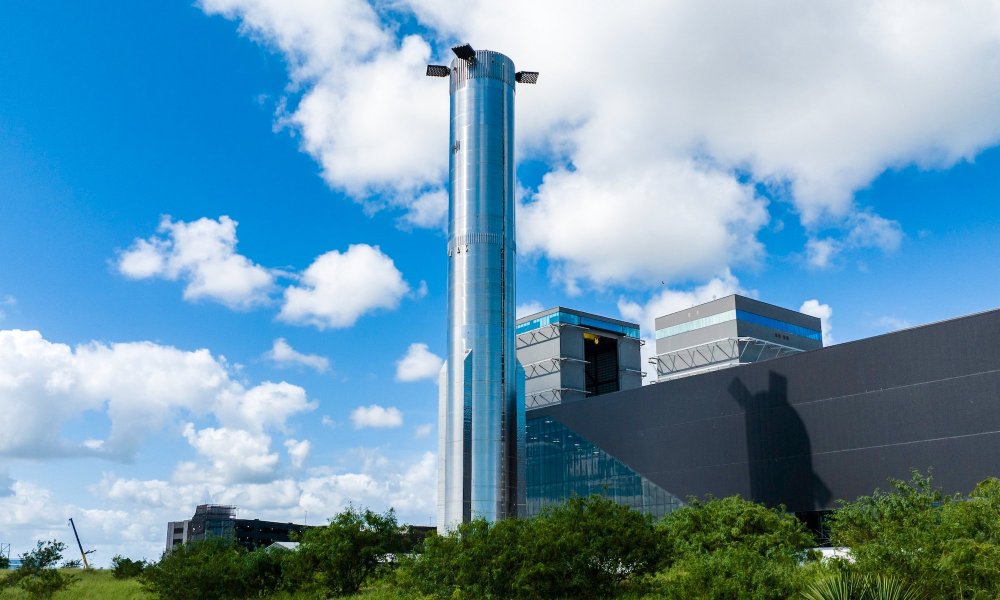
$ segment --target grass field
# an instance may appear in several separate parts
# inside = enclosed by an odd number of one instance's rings
[[[66,571],[78,576],[80,581],[67,590],[55,594],[52,600],[156,600],[156,596],[144,591],[138,581],[114,579],[110,570],[87,570],[74,569]],[[352,597],[351,600],[397,600],[398,593],[385,590],[374,589]],[[29,600],[29,596],[18,588],[0,588],[0,600]],[[272,597],[275,600],[314,600],[314,597],[301,594],[293,594],[282,593]]]
[[[154,596],[143,591],[139,583],[134,580],[118,580],[113,578],[110,570],[87,570],[74,569],[69,571],[79,577],[80,581],[67,590],[55,594],[53,600],[156,600]],[[29,596],[17,587],[0,589],[0,600],[28,600]]]

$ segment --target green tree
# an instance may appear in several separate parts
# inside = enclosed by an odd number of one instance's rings
[[[21,566],[6,577],[5,584],[10,585],[17,585],[27,593],[30,598],[42,600],[51,598],[54,593],[68,588],[78,581],[78,576],[62,573],[55,569],[66,547],[64,543],[53,540],[51,541],[38,541],[35,549],[20,555]]]
[[[286,560],[284,577],[287,587],[335,595],[343,595],[355,593],[375,576],[378,571],[404,549],[404,542],[393,510],[380,514],[367,510],[361,511],[351,506],[334,517],[327,526],[309,529],[301,536],[300,544],[296,551],[289,554]]]
[[[531,559],[530,552],[525,546],[531,521],[519,519],[508,519],[493,523],[480,518],[459,525],[455,530],[444,536],[432,535],[425,539],[423,553],[404,567],[397,585],[402,588],[412,587],[425,594],[440,598],[502,598],[527,597],[525,573],[532,566],[524,564]]]
[[[698,598],[768,600],[789,598],[800,590],[804,582],[804,575],[800,565],[807,556],[807,549],[814,545],[814,540],[802,523],[781,509],[775,510],[734,496],[722,499],[692,500],[688,506],[668,514],[657,526],[660,537],[660,571],[648,580],[655,597],[694,599]]]
[[[834,544],[850,547],[854,564],[840,563],[840,569],[867,575],[884,575],[917,585],[931,598],[982,599],[1000,597],[1000,480],[988,479],[980,483],[968,496],[946,495],[932,485],[932,478],[913,470],[910,481],[893,480],[890,492],[877,490],[870,496],[863,496],[852,502],[844,502],[831,519],[831,537]]]
[[[8,557],[4,555],[0,554],[0,571],[9,569],[10,565],[10,561]]]
[[[280,578],[280,566],[275,566],[281,557],[269,555],[262,549],[250,553],[230,539],[220,538],[211,538],[203,541],[190,542],[165,553],[159,562],[144,567],[141,577],[145,588],[165,600],[223,600],[262,597],[276,591]]]
[[[479,519],[460,525],[446,536],[431,536],[425,541],[423,554],[407,566],[400,575],[400,586],[413,586],[423,593],[437,597],[545,599],[610,597],[618,593],[626,581],[652,571],[656,564],[656,534],[651,518],[607,499],[595,496],[587,498],[574,498],[531,519],[508,519],[492,523]]]
[[[140,576],[147,565],[146,560],[135,560],[119,555],[115,555],[111,561],[113,577],[117,579],[132,579]]]
[[[531,535],[524,543],[530,555],[540,554],[547,557],[541,561],[531,557],[526,563],[531,567],[524,572],[525,588],[539,590],[539,597],[598,598],[615,595],[626,581],[653,572],[658,562],[657,536],[652,517],[597,495],[585,498],[575,497],[544,511],[532,522]]]

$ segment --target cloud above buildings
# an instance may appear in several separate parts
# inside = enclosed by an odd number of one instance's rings
[[[799,309],[799,312],[821,319],[821,324],[823,343],[824,347],[835,343],[832,334],[832,330],[833,326],[832,321],[833,309],[829,304],[821,303],[816,299],[809,299],[804,302]]]
[[[311,449],[311,442],[308,440],[302,440],[288,439],[283,443],[291,460],[292,467],[296,469],[302,468],[310,453]]]
[[[279,367],[296,366],[304,366],[314,370],[318,373],[324,373],[328,371],[330,367],[330,362],[328,358],[314,354],[305,354],[297,351],[283,338],[279,338],[273,341],[272,349],[265,353],[265,357]]]
[[[898,222],[886,219],[869,211],[858,211],[845,219],[839,236],[829,237],[813,237],[806,242],[806,262],[811,268],[823,269],[834,266],[846,251],[862,248],[877,248],[887,253],[896,252],[905,237]]]
[[[314,326],[319,329],[351,327],[363,314],[380,309],[390,310],[396,308],[403,297],[411,291],[391,259],[377,247],[364,244],[353,244],[344,252],[330,251],[318,257],[302,274],[298,285],[289,286],[284,292],[284,302],[278,318],[289,323]]]
[[[119,272],[132,279],[160,278],[185,281],[184,298],[188,300],[212,300],[236,309],[245,309],[268,302],[275,285],[275,277],[272,272],[235,252],[237,222],[225,215],[216,220],[203,218],[190,222],[174,221],[168,216],[163,216],[158,228],[159,235],[144,239],[137,239],[129,249],[120,254],[117,265]]]
[[[119,254],[116,263],[117,271],[131,279],[159,278],[185,281],[184,298],[188,300],[210,299],[235,309],[244,309],[276,302],[271,296],[281,288],[277,282],[279,275],[296,282],[284,288],[278,319],[292,324],[313,326],[319,329],[352,327],[361,316],[374,311],[395,309],[412,290],[392,260],[377,247],[366,244],[353,244],[343,253],[333,250],[320,255],[301,274],[283,273],[260,266],[235,251],[237,222],[224,215],[217,220],[203,218],[190,222],[174,221],[166,215],[161,221],[158,235],[134,241],[131,247]],[[298,362],[319,370],[323,365],[323,357],[296,354],[284,340],[279,340],[268,356],[277,363]],[[422,282],[414,297],[426,296],[426,284]]]
[[[525,303],[519,304],[516,306],[515,313],[517,319],[539,312],[547,308],[537,301],[530,301]]]
[[[1000,117],[990,101],[1000,93],[998,7],[985,0],[970,2],[960,12],[936,3],[899,0],[879,3],[826,1],[792,5],[703,2],[640,2],[622,6],[593,3],[472,2],[459,11],[441,0],[410,0],[389,6],[353,0],[290,5],[279,0],[201,0],[203,11],[239,21],[241,32],[280,50],[288,62],[292,87],[302,95],[292,99],[281,123],[301,132],[304,149],[321,164],[326,182],[372,207],[389,204],[404,208],[411,223],[438,226],[439,198],[447,167],[447,153],[427,150],[447,145],[446,85],[423,77],[424,63],[448,61],[448,44],[460,40],[506,52],[522,67],[542,71],[540,85],[519,92],[518,137],[520,156],[545,160],[550,170],[537,190],[529,193],[521,221],[524,248],[548,257],[564,285],[580,280],[599,285],[624,282],[647,287],[752,261],[762,250],[755,234],[767,223],[767,205],[755,192],[756,185],[795,207],[806,230],[810,262],[819,267],[846,250],[898,246],[899,223],[855,202],[853,194],[887,170],[908,165],[939,169],[970,158],[1000,139]],[[397,40],[391,11],[411,12],[425,31]],[[650,21],[660,26],[655,36],[647,32]]]
[[[403,422],[403,416],[400,410],[394,407],[386,408],[376,404],[359,407],[352,411],[350,418],[356,429],[369,428],[394,428],[402,426]]]
[[[269,480],[274,474],[279,464],[279,454],[270,451],[271,438],[262,432],[253,432],[241,429],[233,429],[225,427],[196,429],[193,423],[187,423],[183,430],[184,437],[197,452],[211,462],[212,469],[208,470],[189,463],[184,465],[184,470],[198,479],[204,478],[231,483],[245,481]]]
[[[397,381],[406,382],[418,381],[424,379],[435,380],[438,375],[444,361],[441,357],[429,351],[427,343],[411,343],[408,348],[406,353],[396,364],[396,372],[395,377]]]
[[[261,441],[265,431],[286,431],[288,418],[315,408],[303,388],[284,382],[248,385],[234,378],[226,361],[204,349],[189,351],[150,342],[111,343],[93,342],[74,347],[46,340],[39,331],[0,330],[0,385],[4,389],[5,418],[0,421],[0,456],[38,458],[57,456],[102,456],[117,460],[131,460],[148,436],[161,432],[184,418],[213,419],[227,432],[243,431]],[[105,439],[78,442],[64,432],[68,424],[90,412],[107,415],[109,431]],[[184,430],[190,443],[209,458],[213,458],[210,434]]]

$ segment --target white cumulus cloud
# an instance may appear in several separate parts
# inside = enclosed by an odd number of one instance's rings
[[[647,288],[683,277],[697,277],[707,272],[717,272],[734,263],[751,263],[763,252],[754,235],[768,220],[765,202],[756,196],[750,186],[739,184],[729,176],[684,163],[662,160],[629,165],[593,164],[573,171],[561,170],[547,174],[533,202],[524,205],[519,215],[519,249],[526,253],[542,252],[557,264],[557,275],[571,291],[581,279],[595,285],[634,284]]]
[[[11,480],[5,492],[0,494],[0,527],[16,552],[30,548],[36,539],[58,539],[66,534],[66,515],[74,515],[88,546],[99,550],[92,560],[99,566],[107,567],[111,556],[121,554],[136,559],[155,559],[163,552],[163,521],[189,518],[195,506],[205,502],[240,506],[240,516],[285,522],[301,522],[307,510],[310,524],[322,523],[351,504],[380,511],[394,506],[402,523],[429,524],[428,516],[433,514],[435,502],[436,461],[433,452],[399,459],[390,459],[376,452],[347,452],[353,457],[362,457],[361,462],[336,469],[328,467],[307,470],[297,478],[284,476],[270,481],[231,482],[217,477],[202,477],[197,470],[188,471],[179,467],[169,479],[146,479],[124,478],[108,472],[86,489],[98,499],[100,509],[63,502],[49,489],[33,481]],[[192,435],[200,441],[198,431]]]
[[[661,280],[697,277],[753,260],[762,252],[755,235],[767,220],[767,207],[754,191],[759,184],[795,206],[812,241],[808,255],[814,264],[829,263],[839,253],[865,247],[892,249],[902,229],[870,207],[857,207],[853,194],[888,169],[903,167],[946,168],[1000,142],[1000,116],[992,100],[999,96],[1000,6],[989,0],[970,0],[961,8],[923,0],[823,0],[805,3],[729,3],[709,1],[606,3],[468,2],[459,10],[443,0],[406,0],[390,10],[411,12],[437,48],[414,35],[399,39],[387,5],[351,0],[293,3],[276,0],[202,0],[203,10],[239,21],[243,33],[280,50],[290,64],[292,88],[302,92],[281,122],[296,128],[329,183],[368,203],[395,203],[410,210],[409,222],[437,227],[441,204],[428,201],[439,193],[447,171],[447,115],[444,82],[423,76],[423,63],[449,61],[448,44],[460,39],[508,53],[520,67],[540,70],[540,84],[519,88],[517,118],[519,155],[543,160],[551,166],[542,186],[529,197],[521,221],[523,247],[552,259],[555,274],[570,290],[578,280],[599,286],[625,282],[649,288]],[[614,73],[617,86],[598,79],[594,73]]]
[[[270,271],[236,252],[236,230],[238,223],[227,216],[222,216],[217,220],[202,218],[192,222],[174,221],[168,216],[163,216],[158,229],[161,235],[145,239],[137,239],[130,248],[120,254],[117,265],[119,272],[133,280],[157,277],[173,280],[182,279],[186,282],[184,298],[190,300],[209,299],[233,308],[244,309],[269,302],[269,293],[274,289],[274,276]]]
[[[249,387],[233,379],[225,362],[205,349],[188,351],[149,342],[109,343],[92,342],[74,347],[46,340],[38,331],[0,330],[0,394],[4,401],[4,418],[0,420],[0,455],[26,457],[77,454],[93,454],[129,460],[148,435],[159,431],[182,416],[215,417],[224,427],[246,429],[257,434],[269,428],[283,429],[289,416],[315,408],[303,388],[283,382],[265,382]],[[89,411],[105,414],[109,422],[109,434],[106,440],[89,440],[78,445],[62,437],[62,426]]]
[[[821,319],[821,325],[823,341],[824,346],[828,346],[834,343],[832,335],[832,318],[833,310],[829,304],[820,303],[817,299],[809,299],[804,302],[799,309],[799,312]]]
[[[355,429],[368,428],[391,428],[400,427],[403,423],[403,417],[401,412],[397,408],[393,407],[385,408],[376,404],[360,407],[351,412],[350,418],[354,425]]]
[[[443,359],[437,355],[429,351],[427,344],[423,343],[412,343],[408,348],[406,353],[396,364],[396,373],[395,377],[397,381],[410,382],[425,379],[433,379],[437,377],[443,363]]]
[[[188,443],[202,455],[210,460],[215,471],[213,478],[228,482],[266,480],[274,473],[279,461],[278,454],[270,452],[270,437],[262,433],[255,433],[240,429],[220,428],[205,428],[197,431],[192,423],[186,423],[183,432]]]
[[[288,439],[283,443],[291,460],[292,466],[297,469],[301,468],[308,457],[311,449],[311,443],[307,440],[302,440]]]
[[[325,2],[287,2],[271,0],[201,0],[200,5],[207,14],[220,14],[240,21],[242,31],[279,49],[290,65],[292,82],[303,91],[296,105],[281,118],[281,125],[291,126],[301,133],[303,149],[316,159],[327,182],[374,208],[386,202],[410,208],[405,220],[413,225],[440,227],[442,214],[440,186],[447,169],[447,155],[443,152],[429,152],[427,148],[448,148],[447,88],[427,82],[423,72],[432,55],[429,43],[415,35],[397,41],[391,27],[383,23],[373,7],[362,0],[333,0]]]
[[[517,319],[539,312],[545,309],[545,308],[540,302],[534,301],[529,302],[517,305],[515,313]]]
[[[875,248],[887,253],[895,252],[902,242],[904,235],[900,223],[880,216],[866,210],[856,212],[845,219],[842,228],[842,235],[821,238],[813,237],[808,240],[806,246],[806,260],[809,266],[820,269],[832,266],[838,262],[838,258],[846,251],[865,248]]]
[[[305,354],[297,351],[283,338],[277,338],[273,343],[271,350],[266,353],[264,356],[279,366],[300,365],[308,367],[319,373],[323,373],[329,370],[330,362],[328,358],[314,354]]]
[[[300,285],[286,288],[279,319],[292,323],[313,325],[320,329],[350,327],[363,315],[379,309],[394,309],[410,289],[390,257],[381,252],[380,247],[363,244],[353,244],[345,252],[331,251],[319,256],[302,274]]]

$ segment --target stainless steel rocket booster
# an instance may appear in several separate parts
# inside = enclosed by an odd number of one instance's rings
[[[482,517],[491,521],[517,515],[525,506],[523,373],[515,358],[514,101],[516,83],[535,83],[538,73],[516,72],[512,60],[494,51],[475,51],[468,44],[452,49],[456,55],[450,66],[428,65],[427,75],[450,78],[450,148],[448,253],[448,318],[447,361],[441,372],[439,413],[438,530],[446,531],[471,518]]]

